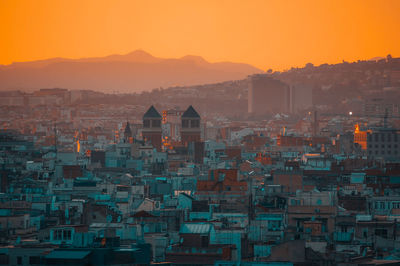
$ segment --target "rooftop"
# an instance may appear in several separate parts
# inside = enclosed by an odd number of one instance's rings
[[[190,105],[187,110],[183,113],[182,117],[185,118],[200,118],[200,116],[197,112],[193,107],[194,106]]]
[[[162,117],[158,111],[157,111],[153,105],[152,105],[143,116],[143,118],[162,118]]]

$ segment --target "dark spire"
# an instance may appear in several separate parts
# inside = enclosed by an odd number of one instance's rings
[[[132,131],[131,133],[131,131],[129,122],[127,122],[124,132],[125,136],[131,136]]]
[[[192,106],[193,105],[190,105],[187,110],[183,113],[182,117],[185,118],[200,118],[200,116],[197,112]]]
[[[153,105],[152,105],[143,116],[143,118],[162,118],[162,117],[159,112],[155,109]]]

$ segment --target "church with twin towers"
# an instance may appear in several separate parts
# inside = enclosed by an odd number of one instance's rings
[[[201,117],[191,105],[184,111],[175,110],[163,111],[161,115],[153,105],[147,110],[143,116],[143,121],[142,136],[143,140],[146,144],[151,145],[159,151],[163,149],[163,143],[169,140],[174,139],[176,143],[178,143],[183,146],[187,146],[191,143],[196,143],[201,141]],[[168,124],[168,127],[162,127]]]

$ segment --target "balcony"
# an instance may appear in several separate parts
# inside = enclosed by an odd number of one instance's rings
[[[334,232],[333,235],[334,241],[343,242],[351,242],[351,241],[353,238],[353,232]]]

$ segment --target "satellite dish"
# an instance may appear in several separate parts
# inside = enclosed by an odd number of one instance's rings
[[[108,223],[112,222],[112,215],[108,214],[110,215],[107,215],[106,219]]]

